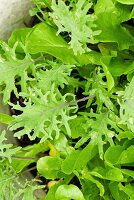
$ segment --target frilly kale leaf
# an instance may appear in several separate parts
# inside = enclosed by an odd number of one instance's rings
[[[11,48],[4,42],[0,42],[0,46],[1,46],[4,52],[3,55],[0,60],[0,80],[1,92],[4,95],[3,100],[4,103],[7,103],[10,98],[10,95],[12,91],[14,92],[17,97],[18,95],[17,89],[15,85],[18,83],[21,85],[21,89],[26,92],[27,81],[31,78],[28,77],[28,71],[34,71],[33,68],[34,68],[33,63],[28,54],[26,55],[24,59],[18,59],[15,52],[17,43],[14,47],[15,48]]]
[[[6,134],[6,133],[4,130],[0,135],[0,157],[3,158],[8,158],[11,163],[11,156],[15,155],[21,148],[22,147],[17,147],[13,148],[13,144],[6,143],[5,141],[7,140],[5,136]]]
[[[22,111],[22,114],[15,116],[15,120],[12,121],[10,128],[10,130],[16,130],[19,128],[23,128],[23,129],[16,132],[15,136],[19,138],[25,134],[27,134],[30,139],[33,140],[37,137],[41,138],[41,141],[45,141],[48,138],[52,139],[56,137],[58,139],[61,129],[62,126],[65,127],[66,133],[69,136],[71,136],[71,131],[69,126],[68,121],[75,118],[75,116],[71,116],[71,110],[76,110],[77,106],[76,105],[69,107],[66,100],[69,96],[70,97],[74,100],[74,95],[70,94],[69,93],[63,96],[60,94],[53,84],[51,91],[47,91],[46,94],[43,95],[41,91],[37,89],[34,89],[34,93],[31,89],[31,97],[28,102],[25,102],[25,107],[21,107],[20,105],[13,105],[14,109]]]
[[[120,107],[120,120],[121,118],[120,124],[122,124],[127,125],[128,129],[132,131],[133,133],[134,131],[134,111],[133,113],[134,109],[134,76],[131,81],[128,85],[127,87],[126,85],[125,91],[119,92],[118,91],[118,95],[122,97],[121,101],[119,101]]]
[[[92,5],[92,4],[85,0],[78,0],[78,2],[74,5],[76,6],[70,4],[68,7],[62,0],[58,0],[58,2],[57,4],[55,0],[52,0],[52,5],[51,7],[53,11],[50,15],[53,19],[54,23],[57,25],[58,29],[57,35],[58,34],[62,32],[68,32],[70,37],[71,37],[71,41],[69,42],[70,46],[73,50],[75,54],[81,54],[91,50],[87,47],[87,43],[95,43],[96,41],[94,38],[94,36],[100,34],[101,31],[98,30],[96,31],[92,29],[96,28],[95,21],[96,17],[92,14],[87,14]],[[72,5],[74,6],[72,7],[71,7]]]

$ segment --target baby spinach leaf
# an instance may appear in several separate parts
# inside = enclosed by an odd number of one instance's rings
[[[82,193],[78,187],[72,184],[68,185],[62,185],[58,187],[55,194],[55,198],[58,200],[66,200],[64,199],[68,200],[72,200],[70,199],[77,200],[85,200],[83,195]]]
[[[43,176],[48,179],[54,179],[59,178],[59,175],[58,174],[61,167],[62,160],[60,158],[56,157],[45,156],[47,157],[43,157],[38,160],[37,165],[37,169],[39,173]]]

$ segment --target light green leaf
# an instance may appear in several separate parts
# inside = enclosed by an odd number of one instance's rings
[[[13,120],[14,118],[12,116],[2,113],[0,113],[0,122],[6,124],[10,124]]]
[[[83,195],[79,188],[76,186],[71,184],[69,185],[63,185],[59,186],[57,190],[56,189],[55,198],[58,200],[72,200],[70,199],[77,200],[85,200]]]
[[[134,107],[134,77],[133,77],[130,83],[126,86],[125,91],[121,92],[118,92],[119,97],[122,97],[122,99],[123,100],[119,101],[120,107],[120,120],[119,124],[127,125],[128,129],[133,132],[134,132],[134,111],[133,113]]]
[[[109,130],[108,126],[110,125],[114,129],[116,129],[116,125],[113,121],[109,119],[108,113],[102,113],[98,114],[92,112],[88,113],[81,113],[82,117],[83,115],[85,119],[86,120],[84,128],[85,128],[85,130],[88,134],[86,138],[90,138],[90,143],[98,146],[99,154],[100,158],[103,159],[104,152],[103,147],[104,144],[109,143],[111,147],[112,146],[114,145],[113,139],[114,135],[116,138],[115,132],[113,130]],[[84,139],[84,136],[83,137]]]
[[[61,63],[58,63],[50,61],[46,61],[46,63],[44,63],[44,67],[46,67],[46,69],[45,71],[40,69],[36,73],[36,80],[39,80],[35,83],[36,85],[36,87],[40,89],[45,93],[52,88],[53,82],[55,85],[55,87],[59,87],[59,86],[63,89],[65,85],[69,85],[71,80],[70,76],[71,72],[75,67],[74,65],[65,65]]]
[[[13,47],[16,42],[18,42],[18,44],[16,48],[16,51],[20,53],[24,53],[24,49],[22,49],[22,45],[21,47],[20,43],[24,45],[25,45],[26,38],[29,33],[31,32],[31,28],[19,28],[21,29],[17,29],[13,31],[8,41],[8,45],[11,47]]]
[[[26,43],[27,51],[32,54],[35,54],[43,52],[52,55],[58,59],[59,59],[64,63],[69,64],[73,64],[77,63],[77,62],[74,57],[73,52],[65,41],[61,36],[57,36],[56,34],[56,30],[52,27],[49,25],[45,23],[40,23],[33,28],[31,32],[27,38]]]
[[[107,79],[108,90],[110,91],[114,86],[114,80],[108,68],[108,67],[110,60],[108,56],[106,57],[106,56],[101,59],[102,63],[102,66]]]
[[[107,163],[112,163],[113,165],[118,164],[118,161],[120,156],[124,149],[122,146],[117,145],[115,146],[109,147],[105,153],[104,158]]]
[[[4,89],[2,91],[3,95],[4,93],[3,102],[6,103],[10,99],[10,95],[12,91],[14,92],[17,97],[18,95],[17,89],[15,85],[15,81],[16,79],[18,80],[20,79],[19,83],[20,83],[22,92],[27,90],[27,80],[29,79],[28,76],[28,70],[29,70],[33,71],[34,69],[33,62],[27,54],[24,59],[19,60],[16,56],[15,49],[16,51],[16,46],[17,42],[13,48],[10,48],[6,43],[2,42],[0,42],[0,45],[5,52],[5,58],[2,60],[0,60],[0,72],[1,70],[0,77],[0,87],[1,85]]]
[[[126,193],[128,196],[130,200],[133,200],[134,198],[134,191],[133,193],[134,189],[134,186],[130,184],[128,184],[125,186],[123,186],[120,182],[119,184],[119,189]]]
[[[101,182],[94,178],[90,173],[90,172],[83,171],[82,179],[83,178],[87,180],[89,180],[94,183],[95,183],[98,188],[99,188],[100,192],[100,196],[103,196],[104,194],[104,190],[105,192],[104,187],[101,183]]]
[[[53,157],[48,156],[40,158],[37,162],[37,169],[39,173],[47,179],[53,179],[60,178],[58,174],[61,167],[62,160],[60,158],[56,157]]]
[[[112,195],[115,200],[129,200],[128,196],[122,191],[119,189],[118,184],[117,182],[110,182],[109,187],[110,191]]]
[[[55,0],[52,0],[52,5],[51,7],[53,11],[50,15],[53,19],[54,23],[57,25],[58,29],[57,35],[58,34],[62,32],[68,32],[71,38],[71,41],[69,42],[70,46],[73,50],[75,55],[80,54],[82,54],[89,51],[89,48],[87,47],[87,43],[95,43],[94,36],[99,34],[101,31],[96,30],[92,30],[96,27],[95,24],[95,16],[90,14],[87,14],[88,10],[91,8],[92,4],[85,0],[78,0],[78,1],[73,8],[73,6],[74,4],[67,6],[63,1],[59,0],[57,4]],[[70,8],[71,5],[71,10]]]
[[[114,3],[112,0],[98,0],[97,3],[94,8],[95,10],[95,14],[97,17],[96,23],[99,28],[102,32],[100,33],[101,34],[94,37],[99,40],[101,42],[116,42],[121,50],[130,48],[128,47],[134,45],[134,38],[125,27],[122,26],[121,23],[130,19],[131,11],[131,7],[126,6],[119,4],[119,5]]]
[[[75,101],[75,97],[71,94],[67,94],[63,96],[59,93],[58,89],[53,85],[51,91],[46,92],[44,96],[41,91],[35,88],[33,88],[35,89],[30,91],[30,95],[33,101],[29,100],[29,102],[25,102],[26,107],[22,107],[18,105],[12,105],[14,109],[22,111],[22,114],[15,116],[15,118],[12,122],[10,126],[10,130],[15,130],[19,128],[24,127],[23,129],[19,130],[15,133],[15,136],[19,138],[25,134],[27,134],[30,139],[33,140],[37,137],[41,138],[41,142],[42,142],[49,138],[52,139],[54,138],[58,138],[60,134],[60,128],[61,126],[65,127],[66,133],[69,136],[71,136],[71,131],[69,126],[68,121],[75,118],[76,117],[75,115],[71,116],[69,115],[72,110],[74,110],[73,111],[77,109],[77,105],[71,106],[69,108],[68,103],[66,106],[66,98],[69,97]]]
[[[134,137],[134,133],[130,131],[123,131],[125,132],[120,132],[118,136],[119,141],[121,139],[127,138],[128,140],[132,140]]]
[[[5,136],[6,134],[6,133],[4,130],[0,135],[0,158],[7,159],[5,158],[9,159],[9,161],[10,163],[12,159],[10,158],[17,153],[19,150],[20,152],[21,147],[20,146],[18,147],[13,148],[13,144],[6,143],[5,141],[7,140]]]
[[[97,149],[95,145],[93,144],[88,144],[83,150],[79,151],[78,150],[74,151],[66,157],[66,158],[63,162],[61,167],[62,171],[66,174],[70,174],[74,172],[73,171],[82,169],[83,167],[87,165],[87,164],[97,153]]]
[[[43,143],[40,143],[24,147],[21,151],[18,152],[14,155],[16,156],[20,159],[17,160],[17,159],[12,160],[12,163],[11,164],[16,172],[19,173],[26,167],[32,163],[36,162],[37,160],[37,156],[40,152],[44,153],[44,152],[49,150],[49,148],[47,142],[47,141]]]
[[[123,4],[130,5],[134,4],[134,0],[115,0],[118,2]]]
[[[103,179],[108,180],[121,182],[126,181],[121,170],[117,168],[103,168],[98,166],[97,168],[96,166],[94,170],[90,172],[90,174],[101,179]]]
[[[125,164],[134,163],[134,158],[133,154],[134,150],[134,146],[130,146],[130,147],[123,151],[120,156],[118,162],[120,164]]]

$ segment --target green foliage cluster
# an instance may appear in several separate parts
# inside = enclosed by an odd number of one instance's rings
[[[31,200],[36,199],[33,192],[43,186],[34,186],[31,182],[27,182],[25,186],[20,185],[17,178],[31,163],[35,163],[38,175],[48,180],[55,180],[56,182],[48,191],[46,195],[42,200],[115,200],[134,200],[134,158],[133,154],[134,150],[134,26],[134,0],[33,0],[36,6],[30,12],[30,14],[39,18],[41,22],[31,28],[24,28],[15,30],[10,37],[8,42],[0,41],[0,93],[3,95],[3,104],[9,104],[18,114],[12,117],[0,112],[0,119],[1,123],[8,124],[8,129],[15,132],[13,136],[19,139],[27,135],[32,142],[36,139],[36,144],[28,145],[25,147],[15,147],[11,144],[6,143],[6,131],[2,132],[0,136],[0,199],[4,200],[21,198],[25,200]],[[18,100],[17,105],[10,100],[11,93],[15,95]]]

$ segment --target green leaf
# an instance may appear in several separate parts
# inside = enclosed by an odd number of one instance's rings
[[[71,38],[71,41],[69,42],[70,46],[73,50],[75,55],[77,55],[77,53],[82,54],[89,51],[89,48],[87,47],[87,43],[95,43],[94,36],[100,34],[101,31],[93,30],[95,26],[95,16],[90,14],[87,14],[88,11],[91,7],[93,5],[85,0],[78,0],[74,7],[72,6],[73,5],[67,6],[63,1],[59,0],[57,4],[55,0],[52,0],[52,5],[51,7],[53,11],[50,15],[53,19],[54,23],[57,25],[58,29],[57,35],[58,34],[62,32],[68,32]],[[70,6],[71,6],[71,10],[70,7]]]
[[[2,113],[0,113],[0,122],[6,124],[10,124],[13,120],[14,118],[12,116]]]
[[[120,107],[120,120],[119,124],[127,125],[128,129],[133,132],[134,132],[134,112],[133,114],[134,104],[134,77],[133,77],[131,81],[127,86],[123,92],[118,92],[118,95],[123,98],[121,99],[123,100],[119,101]]]
[[[95,10],[95,14],[97,17],[96,23],[99,28],[102,32],[100,33],[101,34],[94,37],[99,40],[101,42],[113,42],[118,44],[120,50],[127,49],[130,47],[128,46],[133,46],[134,44],[134,38],[125,27],[122,26],[121,23],[130,19],[131,11],[131,7],[126,6],[119,4],[119,5],[114,3],[112,0],[98,0],[97,3],[94,8]]]
[[[134,4],[134,0],[116,0],[117,2],[128,5],[133,5]]]
[[[128,196],[123,192],[125,191],[121,191],[118,186],[118,183],[114,182],[110,182],[109,187],[110,191],[112,195],[115,200],[129,200]]]
[[[125,164],[134,163],[134,155],[133,157],[134,146],[130,146],[130,147],[123,151],[120,156],[118,162],[118,163],[123,164]]]
[[[81,136],[85,133],[83,126],[85,122],[84,118],[83,117],[79,117],[78,115],[78,117],[74,119],[69,122],[71,131],[71,137],[73,138],[77,138]]]
[[[127,138],[128,140],[132,140],[134,137],[134,133],[130,131],[123,131],[125,132],[120,132],[118,136],[119,141],[121,139]]]
[[[122,146],[117,145],[115,146],[109,147],[105,153],[105,154],[104,158],[107,163],[112,163],[113,165],[118,164],[118,161],[120,156],[124,149]]]
[[[18,44],[16,48],[16,51],[20,53],[23,53],[24,51],[24,50],[20,44],[26,45],[25,44],[26,38],[29,33],[31,32],[31,28],[19,28],[21,29],[17,29],[13,31],[8,41],[8,45],[11,47],[13,47],[16,42],[18,42]]]
[[[51,139],[56,138],[58,138],[61,130],[60,129],[61,126],[65,127],[67,136],[71,136],[71,132],[68,121],[75,118],[77,116],[71,116],[69,115],[72,110],[76,110],[78,106],[71,106],[69,107],[66,103],[66,99],[69,97],[75,101],[74,96],[75,95],[67,94],[63,96],[59,93],[58,89],[53,85],[51,91],[46,92],[44,96],[41,91],[35,88],[34,87],[34,91],[32,90],[30,91],[31,95],[30,95],[33,101],[33,103],[30,99],[29,102],[25,102],[26,107],[22,107],[18,105],[12,105],[14,109],[22,111],[22,114],[15,116],[15,118],[12,122],[10,126],[10,130],[15,130],[19,128],[22,128],[15,133],[15,137],[19,138],[24,135],[27,134],[30,139],[33,140],[37,137],[41,138],[41,142],[42,142],[49,138]]]
[[[60,158],[56,157],[53,157],[48,156],[40,158],[37,162],[37,169],[39,173],[43,176],[48,179],[53,179],[60,178],[58,172],[59,174],[59,171],[61,167],[62,160]]]
[[[134,199],[134,195],[133,190],[134,190],[134,186],[130,184],[128,184],[125,186],[123,186],[120,182],[119,184],[119,189],[126,193],[128,196],[130,200],[133,200]]]
[[[87,95],[91,96],[95,94],[95,103],[97,107],[97,112],[102,112],[103,105],[105,105],[108,109],[109,110],[116,110],[112,101],[111,100],[112,96],[111,91],[108,91],[108,83],[103,80],[104,78],[105,80],[105,74],[99,71],[102,69],[98,68],[94,71],[94,72],[92,76],[91,75],[92,73],[88,75],[91,77],[87,78],[87,81],[85,85],[84,84],[85,90],[84,94]],[[109,74],[107,70],[106,73],[108,73],[109,79],[109,90],[113,85],[113,79],[110,74]],[[90,107],[91,103],[93,103],[94,102],[94,98],[90,98],[86,106],[89,107]]]
[[[86,180],[88,180],[94,183],[95,185],[96,183],[96,185],[100,191],[100,196],[103,196],[104,194],[104,190],[105,192],[104,187],[101,183],[101,182],[94,178],[90,173],[91,172],[83,171],[82,179],[83,178]]]
[[[65,41],[61,36],[57,36],[56,34],[56,30],[52,27],[49,25],[45,23],[40,23],[33,28],[31,32],[27,38],[26,43],[27,51],[32,54],[35,54],[43,52],[52,55],[58,59],[59,59],[64,63],[69,64],[73,64],[77,63],[77,62],[74,57],[73,52]]]
[[[104,144],[109,143],[111,147],[112,146],[114,145],[113,139],[114,135],[116,137],[115,133],[114,131],[109,129],[109,125],[115,129],[116,131],[116,124],[110,119],[109,118],[108,113],[102,113],[102,112],[99,114],[91,112],[89,113],[81,113],[84,117],[86,121],[84,126],[85,130],[88,134],[88,138],[90,138],[90,143],[96,145],[98,145],[99,153],[100,158],[103,159],[104,152],[103,147]]]
[[[53,82],[57,88],[59,86],[63,89],[65,85],[69,85],[71,81],[71,80],[70,76],[71,72],[75,67],[74,65],[65,65],[61,63],[51,62],[53,61],[46,61],[46,63],[44,63],[44,68],[46,64],[46,70],[41,70],[41,69],[36,72],[36,78],[37,82],[35,83],[37,88],[41,89],[44,93],[45,93],[52,88]]]
[[[90,181],[85,179],[81,179],[80,182],[82,186],[82,191],[85,199],[87,200],[91,199],[89,200],[100,200],[99,190],[96,185],[97,184],[95,184]]]
[[[134,62],[130,60],[125,60],[119,57],[115,58],[112,58],[108,66],[108,68],[110,72],[113,76],[122,76],[120,75],[125,74],[132,73],[134,69]]]
[[[58,200],[72,200],[70,199],[77,200],[85,200],[83,195],[79,188],[76,186],[71,184],[69,185],[63,185],[59,186],[57,190],[56,189],[55,198]]]
[[[66,157],[66,158],[63,162],[61,167],[62,171],[66,174],[70,174],[74,172],[75,170],[79,170],[86,166],[89,161],[97,154],[97,150],[96,146],[92,144],[88,144],[83,150],[79,151],[78,150],[74,151]]]
[[[7,140],[5,136],[6,134],[6,133],[4,130],[0,135],[0,156],[1,158],[5,158],[6,160],[6,158],[10,160],[9,161],[10,163],[12,159],[10,158],[17,153],[19,150],[20,152],[21,147],[17,147],[13,148],[13,144],[9,144],[5,142]]]
[[[3,95],[4,93],[3,102],[6,103],[7,103],[10,98],[10,95],[12,91],[14,92],[17,97],[18,95],[17,89],[15,85],[15,80],[20,83],[22,92],[27,90],[27,80],[29,79],[28,76],[28,72],[29,70],[33,71],[33,62],[27,54],[24,59],[20,60],[17,58],[15,52],[17,42],[13,48],[11,48],[4,42],[0,42],[0,45],[5,52],[5,56],[6,58],[2,60],[0,60],[0,72],[1,70],[0,77],[0,87],[1,85],[4,89],[2,91]],[[18,80],[20,81],[17,81]]]
[[[54,142],[54,146],[59,153],[60,151],[60,156],[63,157],[65,157],[73,151],[75,149],[70,145],[69,144],[69,143],[67,139],[64,134],[61,133],[59,136],[59,138],[55,139]]]
[[[125,179],[121,170],[117,168],[105,168],[107,169],[98,166],[97,168],[96,166],[94,170],[90,172],[90,174],[101,179],[103,179],[108,180],[122,182],[127,180]]]
[[[110,61],[109,57],[105,57],[107,56],[103,57],[101,60],[102,62],[102,66],[107,79],[108,90],[110,91],[114,86],[114,80],[107,66],[108,66]]]
[[[123,146],[115,145],[117,146],[109,147],[105,154],[105,159],[107,163],[112,163],[113,165],[118,164],[125,164],[134,163],[133,150],[134,152],[134,146],[132,146],[128,147],[125,151]]]
[[[21,151],[18,152],[14,155],[19,158],[17,159],[19,160],[15,159],[11,161],[13,162],[11,164],[16,172],[19,173],[26,167],[32,163],[36,162],[37,160],[37,155],[42,152],[43,154],[46,150],[47,152],[49,148],[47,142],[47,141],[43,143],[40,143],[28,146],[22,148]]]

